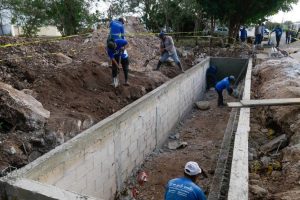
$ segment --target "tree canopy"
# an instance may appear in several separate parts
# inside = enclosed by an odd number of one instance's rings
[[[258,23],[265,20],[265,18],[274,14],[281,10],[284,11],[288,11],[292,8],[292,4],[298,2],[298,0],[263,0],[265,1],[257,0],[249,0],[245,1],[239,0],[230,0],[225,2],[221,0],[197,0],[198,3],[201,4],[205,12],[210,16],[214,17],[218,19],[229,27],[230,36],[235,36],[241,25],[252,23]]]
[[[13,17],[12,22],[22,27],[25,36],[33,36],[38,32],[39,28],[45,25],[53,25],[57,27],[60,32],[64,35],[69,35],[76,34],[82,30],[90,27],[93,23],[97,21],[97,14],[91,14],[89,11],[91,7],[91,3],[96,2],[92,0],[1,0],[2,6],[7,7],[11,10]]]

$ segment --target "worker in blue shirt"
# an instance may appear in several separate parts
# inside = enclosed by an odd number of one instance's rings
[[[235,79],[235,77],[231,75],[232,76],[226,77],[222,80],[217,83],[215,87],[215,89],[218,94],[218,106],[223,106],[225,105],[223,99],[223,95],[222,93],[225,88],[230,96],[233,92],[233,88],[232,87],[234,83]]]
[[[217,67],[213,65],[209,65],[211,66],[206,70],[206,90],[209,90],[211,87],[215,86],[217,78],[216,75],[217,77]]]
[[[241,33],[240,34],[240,38],[242,42],[245,42],[247,38],[247,31],[244,26],[240,31]]]
[[[172,179],[167,183],[165,195],[165,200],[206,200],[206,197],[204,193],[201,188],[197,185],[196,186],[196,181],[202,171],[198,164],[196,162],[190,161],[186,163],[184,170],[184,177]]]
[[[113,41],[109,41],[107,47],[107,51],[108,55],[111,60],[112,64],[112,71],[113,83],[114,87],[117,87],[119,84],[118,76],[119,68],[122,66],[124,74],[125,80],[124,86],[129,86],[128,79],[128,73],[129,63],[128,54],[126,50],[128,43],[125,39],[117,39]]]
[[[111,21],[109,27],[110,27],[110,31],[109,35],[108,40],[125,39],[125,35],[123,34],[125,34],[124,27],[125,19],[123,18],[118,18],[120,19]]]
[[[276,38],[276,47],[279,47],[279,45],[283,31],[278,24],[277,26],[271,33],[275,32]]]

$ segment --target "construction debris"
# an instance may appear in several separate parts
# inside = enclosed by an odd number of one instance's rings
[[[203,110],[209,110],[210,108],[210,102],[206,101],[200,101],[195,103],[198,109]]]

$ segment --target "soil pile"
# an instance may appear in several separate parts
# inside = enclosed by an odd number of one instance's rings
[[[128,51],[131,56],[129,79],[131,85],[127,87],[121,86],[115,90],[111,85],[111,71],[105,50],[106,39],[108,32],[106,28],[87,35],[64,38],[44,39],[36,38],[32,39],[5,37],[0,37],[0,44],[21,44],[0,49],[0,81],[9,85],[18,90],[26,91],[41,103],[46,110],[50,111],[50,117],[46,123],[44,128],[26,132],[17,124],[20,119],[15,115],[16,125],[4,118],[0,119],[0,175],[4,175],[13,169],[21,167],[74,136],[83,130],[124,107],[170,79],[160,72],[153,72],[151,67],[143,67],[144,62],[156,53],[156,45],[158,39],[152,36],[132,38],[128,39],[131,46]],[[120,81],[124,82],[123,73],[120,73]],[[176,69],[176,74],[181,73]]]
[[[251,136],[249,154],[251,168],[250,183],[251,199],[263,198],[264,199],[298,199],[300,192],[300,186],[299,182],[300,178],[300,124],[300,106],[291,106],[275,107],[270,107],[256,108],[252,120],[250,138]],[[300,82],[299,78],[300,72],[300,63],[290,58],[284,58],[279,60],[270,60],[257,65],[254,71],[254,80],[252,88],[254,89],[252,97],[261,99],[278,98],[300,98]]]

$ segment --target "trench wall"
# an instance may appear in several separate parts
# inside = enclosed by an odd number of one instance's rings
[[[169,133],[187,112],[189,112],[196,100],[200,98],[205,91],[205,74],[209,64],[209,58],[183,73],[148,94],[105,119],[95,125],[64,144],[51,151],[30,164],[6,177],[6,183],[15,178],[34,181],[67,191],[73,192],[92,197],[106,199],[113,199],[115,192],[121,189],[125,180],[130,176],[134,168],[142,163],[147,155],[164,142]]]
[[[217,79],[218,81],[223,79],[225,77],[230,75],[234,75],[236,79],[237,82],[240,82],[243,77],[244,79],[247,69],[248,63],[248,59],[233,58],[229,58],[215,57],[216,58],[211,58],[211,62],[210,60],[211,65],[212,65],[216,66],[217,70]]]

